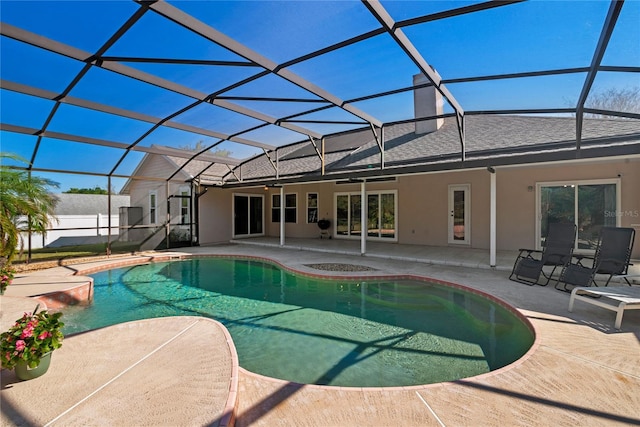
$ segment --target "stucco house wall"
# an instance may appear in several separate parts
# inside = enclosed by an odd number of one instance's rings
[[[289,233],[296,233],[299,237],[308,238],[319,237],[320,231],[316,223],[307,223],[307,193],[318,193],[318,219],[328,219],[333,222],[334,210],[334,193],[341,191],[352,191],[352,188],[342,188],[348,186],[339,186],[333,183],[314,183],[303,185],[293,185],[285,187],[285,194],[296,193],[298,198],[297,220],[297,224],[285,223],[285,236]],[[270,235],[275,235],[279,236],[280,224],[271,222],[272,194],[280,194],[278,189],[269,189],[267,201],[268,209],[267,222]],[[353,187],[352,184],[347,187]]]
[[[233,192],[229,190],[216,188],[210,188],[204,195],[199,198],[199,209],[200,213],[199,218],[199,235],[201,244],[213,244],[227,242],[232,238],[232,210]]]
[[[621,203],[618,226],[639,228],[640,218],[640,160],[627,158],[596,162],[551,164],[547,165],[523,165],[496,169],[497,213],[497,249],[502,250],[515,250],[522,247],[536,247],[536,183],[609,179],[619,179]],[[385,190],[397,190],[397,243],[406,244],[448,246],[448,185],[469,184],[471,189],[471,239],[468,247],[489,249],[490,189],[491,173],[485,169],[477,170],[448,172],[403,176],[391,181],[367,184],[366,191]],[[281,224],[271,221],[271,195],[280,193],[279,188],[256,188],[242,190],[212,189],[200,200],[201,244],[226,241],[232,238],[231,207],[233,193],[265,194],[264,216],[265,236],[279,236]],[[317,224],[306,224],[306,194],[313,191],[319,193],[319,218],[329,218],[332,222],[332,233],[334,229],[335,192],[360,192],[360,183],[338,184],[331,182],[307,184],[285,185],[285,194],[296,193],[298,198],[297,223],[285,223],[285,237],[311,238],[320,236]],[[640,244],[637,235],[633,253],[633,258],[640,258]]]
[[[135,240],[143,240],[144,242],[140,249],[154,249],[163,244],[166,239],[165,223],[167,218],[167,189],[170,195],[179,195],[181,191],[191,191],[188,183],[177,181],[170,182],[168,188],[166,180],[168,171],[174,171],[177,166],[164,156],[150,155],[141,162],[135,174],[139,176],[163,178],[160,180],[149,180],[139,179],[131,180],[123,187],[123,192],[130,194],[130,206],[142,208],[142,226],[158,226],[143,229]],[[182,224],[180,205],[181,198],[170,198],[171,230],[175,233],[181,233],[184,238],[188,238],[189,226]],[[150,192],[156,192],[156,208],[155,221],[151,219]],[[186,179],[186,174],[181,173],[179,178]]]
[[[512,249],[535,246],[536,208],[536,183],[581,181],[608,179],[620,179],[620,211],[616,213],[621,227],[635,227],[637,233],[632,257],[640,258],[640,182],[640,160],[627,158],[602,162],[590,162],[556,165],[521,166],[501,169],[497,170],[497,245],[499,249]]]

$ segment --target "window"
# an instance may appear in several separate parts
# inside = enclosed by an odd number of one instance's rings
[[[307,223],[318,223],[318,209],[319,211],[318,202],[318,193],[307,193]]]
[[[272,215],[271,221],[274,222],[280,222],[280,210],[281,204],[280,195],[278,194],[273,194],[272,197]]]
[[[149,224],[156,224],[157,222],[157,191],[154,190],[149,192]]]
[[[379,192],[367,192],[367,217],[366,232],[368,237],[373,239],[388,240],[397,240],[396,230],[397,226],[396,203],[396,192]],[[336,209],[335,213],[336,235],[351,237],[359,237],[362,232],[361,216],[362,212],[361,193],[338,193],[336,196]]]
[[[545,183],[538,183],[537,199],[539,218],[536,229],[538,246],[543,246],[547,233],[549,223],[558,222],[570,222],[577,225],[576,250],[595,250],[602,226],[619,226],[618,221],[620,209],[619,178],[610,180],[584,181]]]
[[[190,223],[190,218],[189,205],[190,201],[189,192],[187,189],[180,188],[180,223],[185,225]]]
[[[285,194],[285,207],[284,205],[285,213],[285,223],[297,223],[297,193]],[[281,202],[279,194],[272,194],[272,222],[280,222],[280,216]]]
[[[285,194],[285,222],[292,223],[297,223],[297,194]]]

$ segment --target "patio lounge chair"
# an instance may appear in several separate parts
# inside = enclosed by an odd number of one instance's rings
[[[559,281],[555,285],[556,289],[568,292],[572,290],[568,286],[588,287],[592,285],[598,286],[595,280],[596,273],[608,276],[604,286],[607,286],[614,276],[621,276],[630,286],[631,284],[627,278],[628,271],[634,241],[635,233],[634,228],[610,227],[602,227],[596,251],[593,257],[578,255],[573,256],[578,262],[568,264],[561,273]],[[590,265],[585,265],[585,261],[590,261]]]
[[[572,223],[550,223],[547,236],[545,240],[545,245],[542,251],[530,249],[521,249],[508,279],[531,286],[537,284],[543,286],[547,286],[555,271],[559,267],[564,267],[571,261],[572,253],[575,243],[576,225]],[[543,269],[546,265],[554,267],[547,276]],[[541,274],[547,281],[543,284],[539,282]]]

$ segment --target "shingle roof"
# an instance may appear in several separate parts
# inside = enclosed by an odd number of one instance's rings
[[[55,209],[55,215],[91,215],[102,214],[106,215],[108,212],[108,196],[96,194],[81,194],[61,193],[54,196],[58,199]],[[120,206],[130,206],[130,197],[122,195],[111,195],[111,215],[118,215]]]
[[[203,184],[213,185],[221,183],[224,176],[230,172],[230,169],[224,164],[212,163],[207,161],[193,160],[187,164],[187,159],[180,157],[168,156],[166,157],[179,166],[184,166],[182,170],[185,174],[191,177],[200,175],[200,179]]]
[[[576,120],[571,117],[504,116],[490,115],[470,115],[465,118],[465,142],[467,159],[477,159],[496,158],[514,153],[531,154],[561,150],[575,150]],[[461,145],[455,118],[447,118],[439,130],[426,134],[416,135],[414,123],[406,123],[385,127],[385,166],[407,166],[446,162],[461,163]],[[370,129],[327,137],[325,143],[325,175],[338,172],[365,170],[380,166],[380,151]],[[587,147],[601,146],[608,147],[640,143],[640,121],[619,119],[585,119],[582,134],[582,146]],[[279,177],[303,176],[312,179],[320,175],[321,162],[309,140],[285,147],[280,153],[279,168]],[[263,154],[240,165],[242,182],[248,182],[275,178],[275,171]],[[234,177],[227,182],[234,182]]]

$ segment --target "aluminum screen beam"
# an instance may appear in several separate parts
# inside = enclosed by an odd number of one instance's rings
[[[462,7],[431,14],[420,17],[412,18],[397,22],[396,26],[400,28],[402,27],[415,25],[467,14],[515,4],[522,2],[526,0],[494,0]]]
[[[397,22],[396,26],[400,28],[414,25],[467,14],[509,5],[525,1],[523,0],[494,0],[481,3],[426,15]],[[378,28],[318,50],[286,62],[281,64],[281,68],[288,67],[346,47],[366,40],[385,33],[384,28]]]
[[[393,19],[379,2],[375,0],[363,0],[363,2],[374,16],[394,39],[421,71],[431,82],[441,94],[447,99],[449,103],[459,115],[464,115],[463,109],[443,83],[441,77],[434,68],[430,66],[400,28],[398,28],[396,23]]]
[[[283,122],[278,119],[265,114],[254,111],[247,108],[230,102],[225,100],[214,98],[211,102],[212,104],[240,114],[246,115],[265,122],[278,126],[306,135],[311,135],[319,139],[322,136],[316,132],[289,123]]]
[[[58,42],[28,31],[19,28],[3,22],[0,28],[0,34],[7,37],[44,49],[57,54],[83,62],[90,62],[93,56],[89,53],[71,46]]]
[[[55,92],[37,88],[5,80],[0,80],[0,87],[4,89],[41,98],[79,107],[132,119],[153,124],[160,124],[164,126],[192,133],[230,141],[259,148],[270,150],[274,150],[276,147],[272,145],[237,137],[233,137],[229,135],[206,129],[171,121],[164,121],[160,118],[137,112],[107,105],[75,97],[68,96],[61,98],[59,94]]]
[[[209,98],[206,94],[199,92],[121,64],[98,62],[88,53],[49,39],[27,32],[16,27],[3,25],[0,30],[2,34],[20,41],[87,63],[92,63],[105,69],[187,96],[203,101]],[[143,120],[159,125],[163,125],[190,132],[194,132],[239,143],[254,146],[265,149],[273,150],[275,147],[269,144],[264,144],[237,137],[231,139],[226,135],[160,119],[154,120]],[[227,102],[222,108],[226,108],[244,115],[259,119],[262,115],[249,109]],[[286,124],[282,127],[307,135],[311,132],[298,126]],[[136,148],[137,144],[151,132],[148,132],[128,147],[136,151],[146,151]],[[110,113],[123,113],[123,109],[110,109]],[[268,118],[268,122],[279,125],[277,119]],[[126,152],[118,163],[113,167],[112,174],[124,158]],[[84,108],[92,108],[87,104]],[[96,107],[97,103],[90,105]],[[104,106],[108,109],[113,107]],[[151,118],[147,115],[146,119]]]
[[[194,65],[221,66],[253,67],[258,67],[254,64],[247,61],[227,61],[211,60],[189,59],[167,58],[130,57],[101,56],[101,61],[116,62],[152,63],[161,64],[171,64]]]
[[[43,131],[39,129],[13,125],[4,123],[0,123],[0,130],[5,131],[22,134],[62,140],[101,146],[125,150],[130,149],[133,151],[191,159],[194,153],[183,150],[170,147],[156,146],[147,147],[138,145],[133,147],[125,143],[107,140],[51,131]],[[243,162],[241,160],[227,157],[217,156],[205,153],[198,157],[198,160],[208,161],[216,163],[222,163],[236,166]]]
[[[106,65],[98,63],[95,56],[83,51],[64,44],[32,33],[10,25],[2,25],[0,28],[0,34],[51,52],[85,63],[84,72],[86,72],[91,65]],[[180,88],[170,82],[158,78],[120,64],[108,64],[109,68],[103,67],[114,71],[113,66],[123,75],[153,84],[167,83],[163,88],[174,91]],[[125,152],[111,170],[110,174],[114,173],[131,149],[136,145],[144,138],[150,134],[149,130],[141,137],[127,147]],[[55,113],[60,103],[58,101],[54,107],[42,129],[45,130],[48,124]],[[40,142],[40,137],[39,137],[34,150],[30,164],[34,163],[35,158]],[[148,9],[144,7],[136,12],[135,16],[140,14]],[[70,85],[65,92],[58,98],[63,98],[68,92]],[[81,75],[80,73],[74,80],[76,83]],[[143,78],[148,76],[152,83]],[[195,91],[190,91],[193,98]],[[198,105],[196,102],[190,106]],[[153,129],[160,125],[156,124]]]
[[[229,37],[162,0],[148,6],[160,15],[177,23],[197,34],[266,69],[305,90],[362,119],[379,127],[383,124],[380,121],[325,90],[307,81],[301,77],[270,60]],[[142,0],[135,0],[142,3]]]
[[[28,44],[83,62],[159,87],[203,102],[208,102],[211,97],[207,94],[119,63],[101,61],[92,54],[32,33],[10,25],[3,24],[0,28],[0,34]],[[218,102],[214,101],[215,105],[246,116],[271,123],[305,135],[320,135],[315,132],[301,127],[290,125],[282,126],[278,120],[253,110],[225,101]]]
[[[364,4],[391,36],[435,87],[442,96],[446,98],[449,103],[456,112],[457,116],[457,120],[461,143],[461,153],[463,162],[465,158],[464,121],[464,110],[442,81],[441,77],[422,56],[401,29],[397,27],[396,23],[383,6],[376,0],[362,0]]]
[[[469,82],[500,80],[513,79],[531,77],[550,76],[571,74],[586,73],[591,69],[588,67],[576,67],[571,68],[535,71],[476,76],[448,79],[442,79],[442,84],[471,83]],[[432,82],[425,85],[411,86],[373,94],[346,100],[347,103],[355,103],[397,94],[412,91],[418,88],[432,86]],[[640,73],[640,67],[626,66],[600,66],[597,71],[624,72],[631,72]],[[283,120],[298,122],[289,119],[324,110],[334,107],[330,105],[314,109],[305,111],[288,116]],[[469,115],[469,110],[464,112]],[[385,126],[392,122],[384,123]],[[576,110],[571,108],[572,112]]]
[[[576,106],[576,149],[579,153],[581,146],[582,132],[582,128],[584,116],[584,105],[588,96],[596,76],[599,67],[614,29],[625,0],[612,0],[592,60],[591,65]]]
[[[61,104],[60,99],[68,95],[70,92],[80,81],[84,77],[91,67],[91,60],[85,60],[83,68],[78,72],[72,80],[65,88],[58,98],[55,99],[55,103],[44,122],[41,131],[45,131],[55,116]],[[126,33],[146,12],[148,8],[144,7],[135,11],[127,20],[99,49],[94,57],[104,53]],[[31,168],[34,163],[38,153],[41,141],[40,135],[37,140],[29,163]],[[46,44],[48,39],[40,36],[35,37],[28,35],[32,40],[32,42],[38,42],[42,41]],[[17,27],[13,27],[8,30],[16,32]],[[65,48],[59,45],[56,47]],[[70,51],[69,53],[75,53]]]
[[[326,101],[317,99],[292,98],[270,97],[260,97],[238,96],[216,96],[217,99],[232,101],[259,101],[280,102],[315,103],[319,103],[326,104]]]
[[[130,146],[124,143],[76,135],[58,132],[44,131],[38,129],[21,126],[17,126],[9,124],[0,123],[0,130],[27,135],[31,135],[62,140],[101,146],[125,150]],[[150,152],[153,150],[146,151],[144,147],[136,147],[137,151]]]
[[[131,175],[115,174],[96,172],[77,171],[47,168],[39,168],[35,167],[30,169],[25,167],[13,166],[9,167],[13,169],[24,170],[35,172],[54,173],[61,174],[91,176],[119,178],[142,181],[166,182],[166,178],[151,177],[139,175]],[[182,183],[186,181],[183,180],[175,180],[173,181]]]
[[[185,158],[186,159],[190,159],[193,157],[193,153],[187,152],[184,150],[176,148],[163,146],[154,146],[145,148],[152,148],[154,154],[160,154],[169,156]],[[214,163],[220,163],[233,166],[236,166],[242,163],[242,160],[222,156],[218,156],[208,153],[204,153],[199,155],[197,159],[198,160],[206,161]]]
[[[606,110],[597,109],[585,107],[583,112],[594,114],[612,116],[625,118],[630,119],[640,119],[640,113],[626,112]]]

